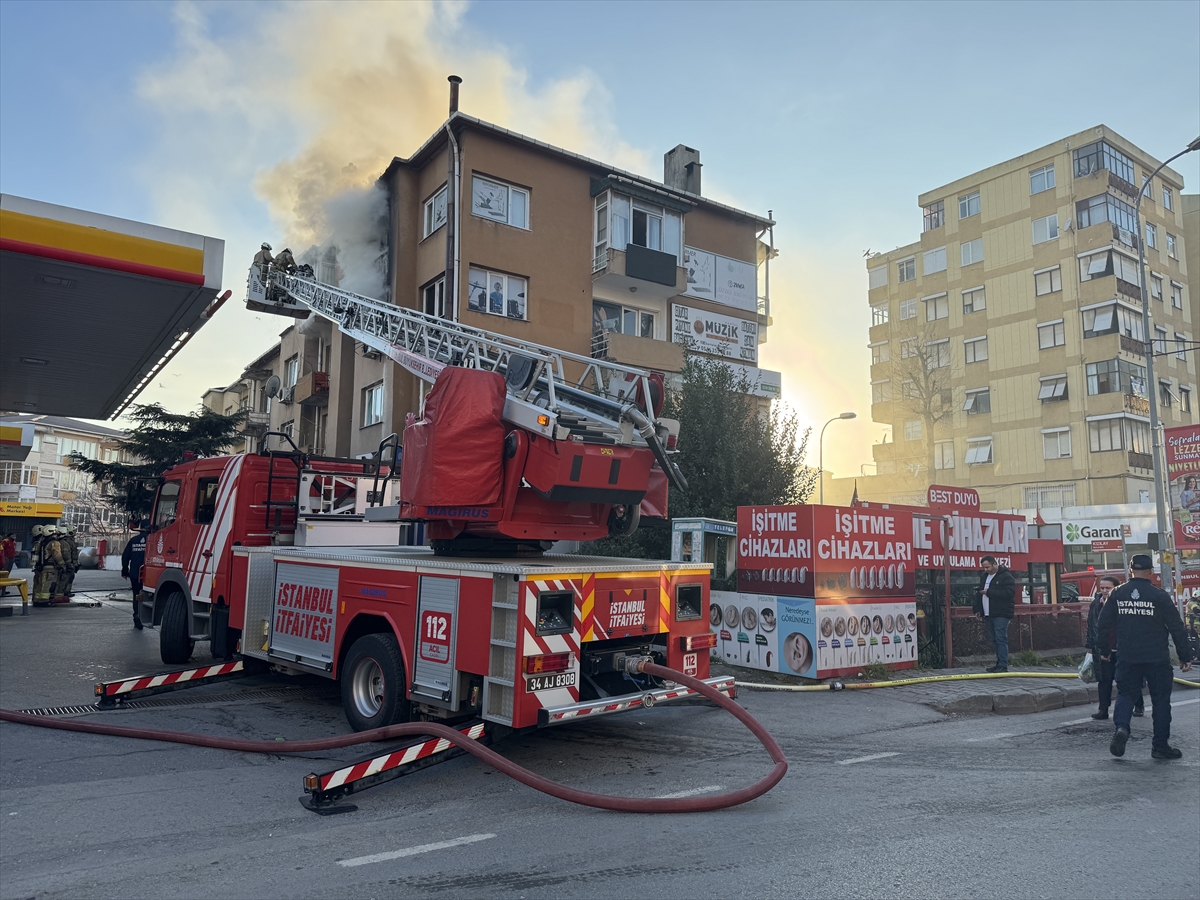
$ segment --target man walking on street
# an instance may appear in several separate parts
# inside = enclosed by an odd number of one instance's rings
[[[144,629],[140,614],[140,602],[141,584],[140,580],[141,570],[144,564],[149,526],[149,519],[141,519],[137,531],[127,543],[122,554],[122,576],[129,579],[132,591],[133,605],[133,627],[138,630]]]
[[[1099,615],[1112,592],[1120,585],[1117,576],[1107,575],[1099,579],[1096,596],[1089,607],[1085,648],[1093,655],[1094,667],[1098,690],[1098,711],[1092,714],[1092,718],[1098,720],[1108,720],[1111,703],[1116,664],[1119,657],[1116,649],[1110,654],[1111,658],[1108,662],[1101,660],[1097,642]],[[1144,701],[1139,687],[1138,693],[1132,716],[1139,717],[1144,716]]]
[[[1114,712],[1115,731],[1109,747],[1112,756],[1123,757],[1129,736],[1135,698],[1140,692],[1143,678],[1147,681],[1152,705],[1153,729],[1152,758],[1165,760],[1178,759],[1183,753],[1169,745],[1173,672],[1170,660],[1167,637],[1173,638],[1183,673],[1191,670],[1191,650],[1182,620],[1169,595],[1150,582],[1152,563],[1150,555],[1134,555],[1131,565],[1131,580],[1114,591],[1102,609],[1098,624],[1098,645],[1102,660],[1110,662],[1114,645],[1121,649],[1116,668],[1118,695]]]
[[[985,670],[990,673],[1008,672],[1008,628],[1014,613],[1016,582],[1008,569],[997,564],[995,557],[988,555],[981,558],[982,570],[978,595],[974,604],[976,614],[982,617],[983,631],[995,648],[997,664]]]

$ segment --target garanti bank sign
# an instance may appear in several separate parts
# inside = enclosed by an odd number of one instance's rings
[[[1117,521],[1109,521],[1082,523],[1069,521],[1063,523],[1063,540],[1065,544],[1090,546],[1093,541],[1108,540],[1122,540],[1129,536],[1128,527]]]

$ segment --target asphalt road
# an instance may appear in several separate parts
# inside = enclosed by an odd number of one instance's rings
[[[1176,692],[1173,740],[1185,757],[1170,764],[1149,759],[1150,718],[1138,720],[1125,758],[1116,761],[1107,751],[1109,724],[1088,720],[1089,706],[1018,716],[945,717],[895,688],[884,691],[796,694],[742,692],[741,701],[778,737],[792,765],[786,780],[765,797],[733,810],[686,816],[627,815],[575,807],[534,792],[466,756],[357,795],[355,814],[319,818],[298,804],[303,775],[364,754],[354,749],[299,757],[263,756],[49,731],[0,722],[0,897],[325,897],[329,896],[544,897],[1197,897],[1200,822],[1200,692]],[[658,708],[509,739],[499,746],[508,759],[584,789],[639,796],[711,792],[743,786],[769,771],[769,757],[739,724],[718,708],[696,705]],[[131,630],[127,608],[107,603],[97,608],[70,607],[0,620],[0,706],[18,708],[89,703],[93,681],[158,670],[157,632]],[[91,720],[258,738],[320,736],[347,731],[335,691],[324,681],[267,676],[170,695],[187,704],[94,714]]]

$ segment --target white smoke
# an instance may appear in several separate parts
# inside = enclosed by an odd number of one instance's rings
[[[316,232],[327,236],[325,241],[296,256],[298,262],[311,264],[318,278],[355,293],[375,299],[387,299],[387,274],[388,200],[386,191],[376,183],[364,188],[349,188],[321,203],[316,220]]]

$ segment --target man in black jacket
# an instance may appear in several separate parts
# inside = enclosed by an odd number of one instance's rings
[[[1171,666],[1167,640],[1168,634],[1173,638],[1183,673],[1191,670],[1191,650],[1182,620],[1169,595],[1153,585],[1150,579],[1152,561],[1149,555],[1134,555],[1131,566],[1131,580],[1113,592],[1101,611],[1098,623],[1098,647],[1103,661],[1109,662],[1114,645],[1121,649],[1116,669],[1118,695],[1114,712],[1115,731],[1109,747],[1113,756],[1123,756],[1128,739],[1135,697],[1140,694],[1143,677],[1147,682],[1153,709],[1152,758],[1168,760],[1181,758],[1182,752],[1169,745],[1173,672]]]
[[[127,577],[130,581],[133,598],[133,627],[138,630],[143,630],[143,624],[140,616],[141,570],[144,564],[149,526],[149,520],[143,518],[139,524],[137,533],[127,543],[122,555],[122,577]]]
[[[1010,622],[1014,615],[1014,604],[1016,588],[1015,580],[1007,568],[999,565],[993,556],[988,555],[981,558],[983,570],[974,606],[976,614],[982,616],[984,633],[994,646],[996,654],[996,664],[985,671],[992,673],[1008,672],[1008,630]]]
[[[1120,585],[1120,579],[1112,575],[1105,575],[1100,578],[1097,584],[1097,592],[1089,608],[1085,648],[1093,655],[1094,671],[1097,682],[1099,706],[1098,711],[1092,715],[1092,719],[1103,720],[1109,719],[1109,709],[1112,699],[1112,689],[1115,677],[1115,668],[1119,657],[1116,648],[1111,652],[1109,661],[1102,661],[1098,647],[1098,624],[1100,612],[1111,593]],[[1144,701],[1139,689],[1132,716],[1139,717],[1144,716]]]

